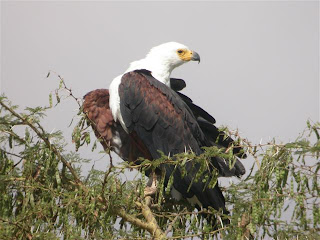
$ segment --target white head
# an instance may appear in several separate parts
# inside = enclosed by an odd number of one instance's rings
[[[200,56],[195,52],[191,50],[186,46],[182,44],[175,42],[168,42],[152,48],[147,55],[145,59],[157,61],[161,62],[163,64],[168,66],[168,67],[173,69],[191,60],[198,61],[200,62]]]
[[[187,62],[192,61],[196,61],[200,62],[200,58],[199,54],[191,50],[186,46],[182,44],[174,42],[168,42],[152,48],[149,52],[144,59],[131,63],[130,67],[126,72],[132,71],[138,69],[146,69],[151,71],[153,76],[160,81],[168,85],[170,81],[170,75],[173,69]]]

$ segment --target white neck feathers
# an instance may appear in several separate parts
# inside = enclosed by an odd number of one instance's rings
[[[136,61],[132,62],[126,72],[128,72],[141,69],[145,69],[151,71],[152,75],[154,78],[170,87],[170,76],[173,69],[178,66],[173,66],[168,59],[163,59],[147,55],[147,57],[143,59]]]

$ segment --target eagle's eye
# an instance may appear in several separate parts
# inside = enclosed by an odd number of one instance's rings
[[[183,53],[183,50],[179,50],[177,51],[179,54]]]

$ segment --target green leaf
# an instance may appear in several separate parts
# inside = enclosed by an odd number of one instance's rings
[[[50,93],[49,96],[49,105],[51,109],[53,105],[52,100],[53,102],[52,97],[52,93]]]

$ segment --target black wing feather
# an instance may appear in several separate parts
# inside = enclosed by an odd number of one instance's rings
[[[225,132],[221,131],[213,125],[216,121],[214,117],[210,115],[210,114],[200,107],[194,104],[191,98],[177,91],[181,90],[186,87],[186,83],[183,79],[171,78],[170,81],[172,89],[177,92],[177,93],[181,98],[188,106],[192,111],[196,118],[203,132],[210,142],[210,143],[214,143],[226,148],[230,147],[235,142],[231,137],[227,136]],[[234,154],[241,158],[246,158],[247,156],[243,150],[240,146],[235,146],[233,149]],[[243,165],[240,163],[243,169],[244,169]]]
[[[183,94],[179,92],[176,93],[181,97],[181,98],[188,106],[192,111],[194,113],[195,117],[199,117],[200,116],[207,120],[208,121],[213,124],[217,122],[216,121],[214,117],[213,117],[203,109],[200,107],[192,103],[194,102],[190,99],[190,98]]]
[[[185,147],[190,148],[197,154],[202,154],[201,146],[207,145],[206,139],[197,122],[192,112],[183,100],[179,96],[176,92],[154,78],[149,71],[143,70],[137,70],[123,75],[119,88],[120,102],[120,108],[123,120],[130,133],[135,132],[148,149],[154,160],[161,156],[158,150],[162,151],[166,155],[173,155],[179,153],[184,152]],[[174,166],[166,164],[162,166],[165,170],[165,183],[167,183],[173,172],[174,180],[173,186],[185,197],[189,198],[196,195],[200,202],[206,207],[210,206],[216,209],[223,209],[226,213],[224,197],[217,184],[212,188],[207,188],[202,181],[203,176],[196,183],[192,181],[200,167],[199,164],[193,164],[187,161],[186,166],[188,169],[186,176],[182,177],[179,167],[174,171]],[[137,122],[132,122],[132,117],[138,110],[140,116]],[[191,183],[190,192],[188,189]]]
[[[171,89],[173,89],[175,91],[180,91],[186,87],[186,84],[184,80],[183,79],[171,78],[170,79],[170,85]]]

